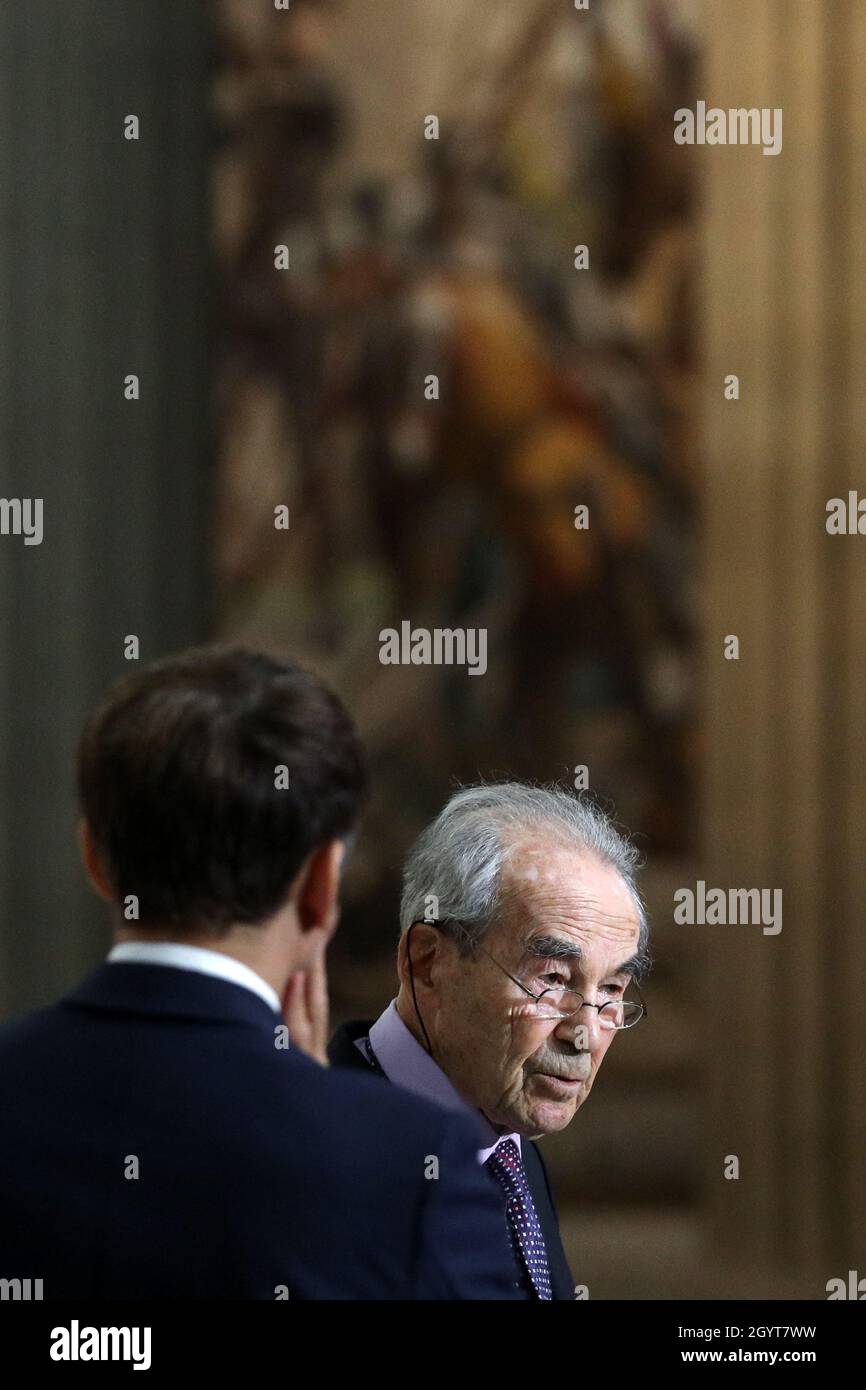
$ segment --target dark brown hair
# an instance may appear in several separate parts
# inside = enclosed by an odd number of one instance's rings
[[[337,697],[316,677],[288,659],[241,648],[213,647],[194,649],[130,674],[113,686],[85,726],[79,746],[78,785],[81,810],[90,827],[97,854],[118,902],[133,894],[139,899],[139,925],[172,925],[223,932],[233,923],[258,923],[283,905],[296,873],[312,850],[351,832],[367,785],[361,749],[351,718]],[[288,770],[288,787],[278,788],[277,768]]]

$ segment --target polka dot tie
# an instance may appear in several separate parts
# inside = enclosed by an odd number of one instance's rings
[[[504,1191],[506,1202],[506,1219],[514,1255],[523,1276],[523,1285],[541,1300],[552,1300],[549,1268],[542,1233],[519,1150],[514,1140],[508,1138],[501,1141],[485,1163],[485,1167],[493,1174]]]

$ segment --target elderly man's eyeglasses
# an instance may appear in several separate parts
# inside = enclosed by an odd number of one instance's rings
[[[649,1013],[644,998],[636,981],[630,982],[638,996],[637,1000],[616,997],[599,1004],[589,1003],[580,992],[563,987],[552,986],[536,993],[502,966],[480,942],[473,942],[473,949],[481,950],[532,1002],[532,1015],[539,1019],[563,1019],[576,1015],[584,1006],[597,1009],[600,1028],[607,1030],[622,1029],[634,1026]],[[459,922],[449,921],[447,925],[458,928],[468,940],[468,934]],[[444,922],[424,922],[421,918],[413,926],[422,924],[440,926],[446,926]]]

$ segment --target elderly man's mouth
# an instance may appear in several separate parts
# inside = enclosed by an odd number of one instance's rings
[[[544,1083],[550,1089],[564,1095],[574,1094],[579,1087],[584,1084],[585,1078],[571,1078],[549,1073],[537,1072],[532,1074]]]

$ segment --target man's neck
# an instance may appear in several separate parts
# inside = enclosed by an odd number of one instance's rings
[[[396,1001],[396,1010],[401,1020],[415,1039],[428,1053],[437,1065],[441,1065],[433,1052],[427,1047],[413,1002],[401,990]],[[497,1134],[502,1135],[513,1133],[513,1128],[494,1121],[481,1107],[477,1107],[481,1113]],[[463,1097],[470,1106],[478,1104],[464,1095]]]
[[[424,1037],[414,1005],[411,1000],[407,1000],[402,991],[397,995],[396,1010],[401,1020],[415,1039],[426,1051],[430,1051]]]

